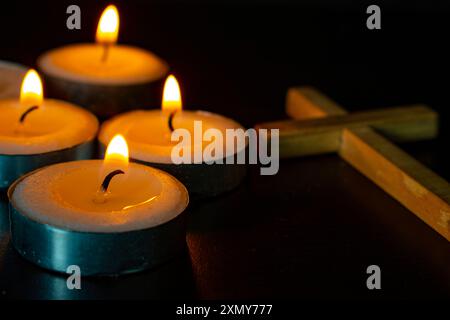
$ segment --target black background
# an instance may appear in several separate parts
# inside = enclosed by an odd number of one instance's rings
[[[190,218],[186,253],[155,270],[116,279],[83,279],[81,291],[67,291],[65,278],[42,270],[24,261],[11,249],[4,201],[0,218],[0,298],[83,298],[198,299],[346,298],[367,299],[406,298],[450,298],[450,258],[448,242],[334,154],[282,161],[278,175],[260,177],[258,168],[251,168],[249,176],[237,190],[223,196],[193,204],[194,211]],[[402,145],[407,151],[448,180],[450,176],[448,148],[449,94],[449,6],[443,1],[377,1],[382,10],[382,29],[371,31],[366,28],[366,8],[369,3],[350,1],[248,1],[244,2],[116,1],[121,17],[120,42],[147,48],[167,60],[181,83],[187,108],[201,108],[229,116],[250,127],[259,122],[284,118],[284,101],[287,88],[294,85],[313,85],[352,111],[421,102],[429,105],[441,114],[441,136],[434,141]],[[97,22],[102,10],[108,3],[104,1],[34,1],[0,3],[0,58],[34,66],[36,57],[46,50],[69,43],[93,41]],[[372,291],[366,289],[366,267],[372,264],[380,265],[382,272],[382,290]],[[82,12],[82,29],[70,31],[66,27],[66,6],[78,3]]]

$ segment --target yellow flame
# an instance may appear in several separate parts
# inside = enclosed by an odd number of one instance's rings
[[[178,111],[182,109],[182,102],[180,88],[177,79],[173,75],[169,75],[165,82],[163,93],[162,108],[163,111]]]
[[[108,164],[112,163],[116,165],[120,165],[122,167],[127,167],[129,160],[129,152],[127,143],[125,139],[122,135],[118,134],[119,135],[115,135],[108,145],[105,155],[104,162]]]
[[[23,105],[30,106],[35,106],[33,105],[39,106],[42,104],[43,98],[43,91],[41,79],[36,71],[31,68],[26,74],[22,83],[21,88],[20,97],[20,101]]]
[[[119,16],[117,8],[113,5],[108,5],[105,9],[102,14],[99,21],[96,34],[96,39],[97,43],[108,44],[113,44],[117,42],[119,27]]]

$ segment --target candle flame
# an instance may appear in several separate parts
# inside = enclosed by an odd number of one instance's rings
[[[96,34],[96,39],[97,43],[106,44],[113,44],[117,42],[119,26],[119,16],[117,8],[113,5],[108,5],[105,9],[102,14],[99,21]]]
[[[36,71],[31,68],[26,74],[22,83],[21,88],[20,97],[20,101],[23,105],[30,106],[41,106],[43,99],[43,91],[41,79]]]
[[[112,164],[117,165],[120,167],[125,168],[128,166],[129,158],[129,152],[127,143],[125,139],[122,135],[118,134],[113,137],[113,138],[108,145],[105,155],[104,162],[107,164]]]
[[[182,102],[180,89],[179,84],[177,80],[173,75],[169,75],[165,82],[163,93],[162,108],[163,111],[178,111],[182,109]]]

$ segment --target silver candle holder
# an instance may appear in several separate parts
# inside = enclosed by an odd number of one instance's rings
[[[95,151],[94,140],[86,142],[72,147],[60,150],[43,153],[34,154],[18,155],[0,154],[0,189],[6,189],[17,179],[27,173],[39,168],[52,164],[75,160],[91,159]]]
[[[19,210],[13,199],[13,195],[17,186],[22,180],[43,168],[41,168],[25,175],[12,184],[8,191],[12,245],[23,258],[45,269],[62,273],[66,273],[69,266],[75,265],[80,268],[82,276],[114,276],[142,271],[164,263],[185,250],[186,246],[186,229],[185,222],[186,210],[179,214],[174,218],[162,224],[149,228],[120,232],[84,232],[66,229],[58,226],[42,223],[31,218]]]

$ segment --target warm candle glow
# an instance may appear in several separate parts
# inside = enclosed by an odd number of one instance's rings
[[[43,91],[41,79],[36,71],[32,69],[30,69],[25,76],[21,86],[20,101],[23,105],[28,106],[41,106],[43,99]]]
[[[177,79],[173,75],[169,75],[165,82],[163,93],[162,110],[165,111],[177,111],[182,109],[182,102],[180,88]]]
[[[126,168],[128,166],[129,158],[129,154],[128,147],[127,143],[125,139],[122,135],[118,134],[119,135],[115,135],[108,145],[105,155],[105,159],[104,160],[105,164],[110,164],[118,165],[122,168]]]
[[[113,44],[117,42],[119,26],[119,16],[117,8],[113,5],[109,5],[103,12],[99,21],[96,34],[96,39],[97,43],[106,44]]]

